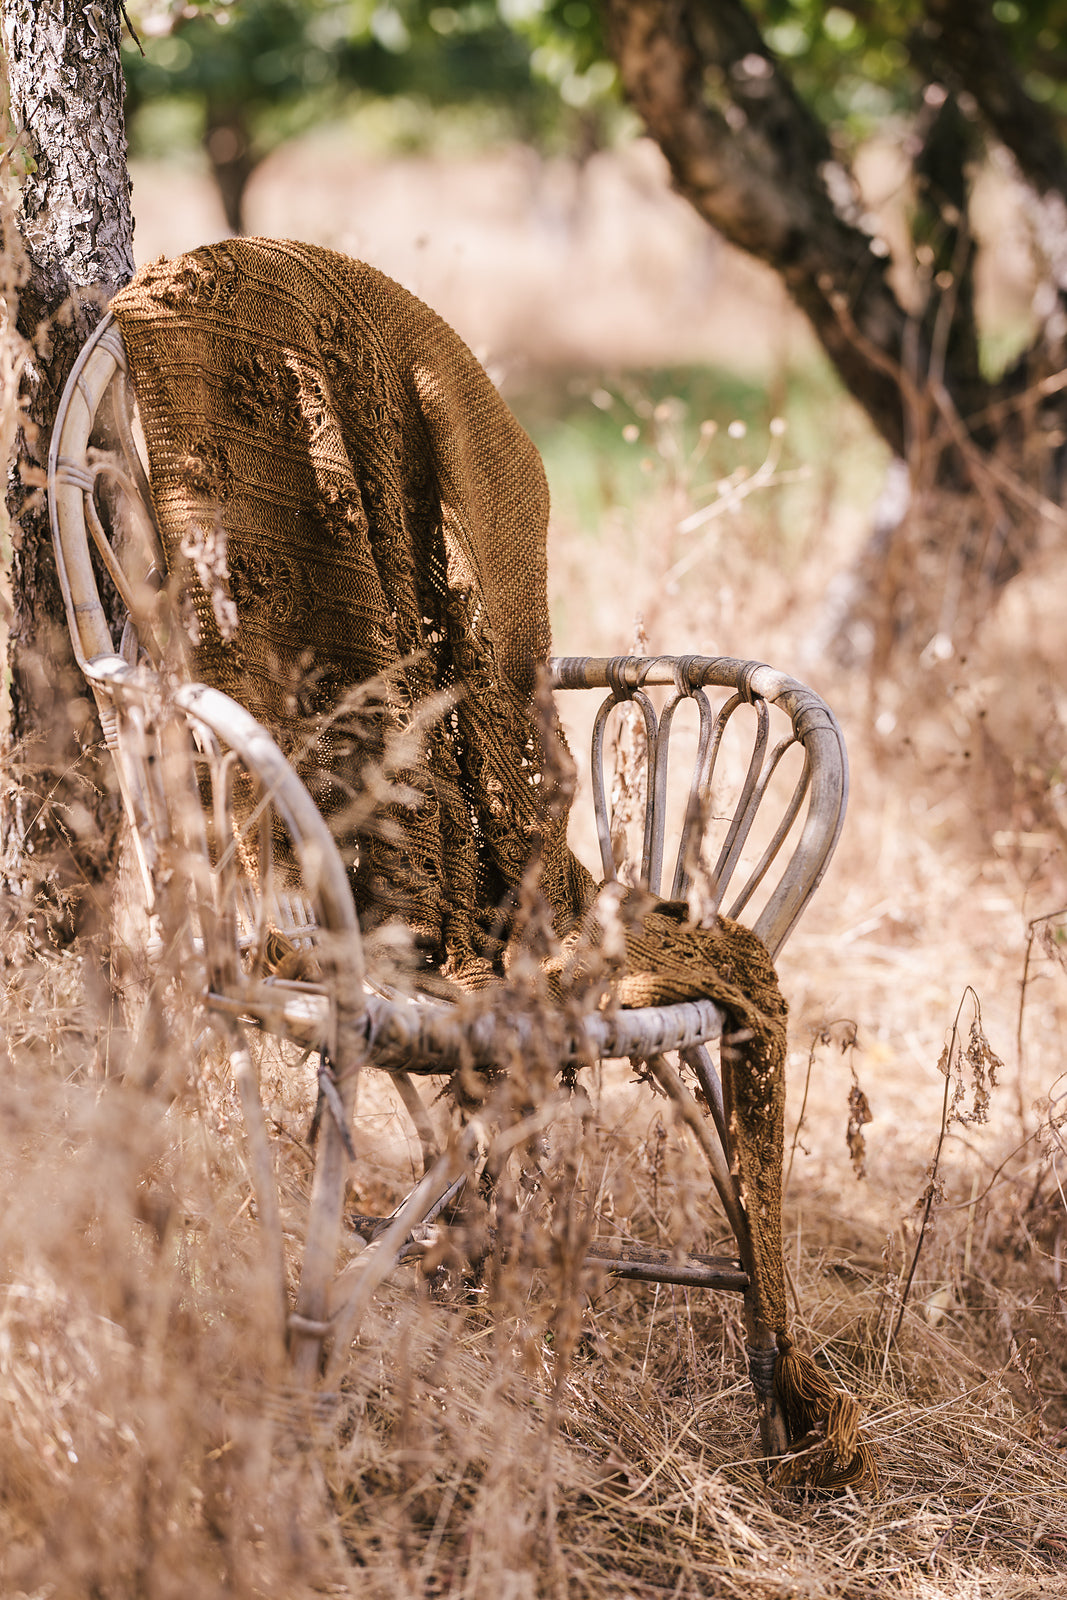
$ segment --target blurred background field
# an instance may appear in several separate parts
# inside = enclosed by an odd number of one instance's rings
[[[486,1397],[490,1334],[446,1318],[411,1365],[431,1421],[397,1421],[372,1349],[359,1355],[364,1410],[347,1447],[307,1478],[292,1454],[270,1471],[253,1404],[239,1427],[189,1428],[192,1453],[240,1452],[243,1477],[218,1487],[219,1566],[200,1573],[201,1593],[869,1595],[1031,1597],[1067,1593],[1067,1551],[1055,1513],[1067,1440],[1067,1221],[1059,1131],[1064,1091],[1067,792],[1062,553],[1044,549],[962,649],[941,650],[936,635],[872,673],[869,641],[837,632],[848,581],[887,491],[888,452],[838,382],[775,278],[716,238],[670,190],[658,150],[633,140],[579,163],[513,144],[371,154],[344,128],[281,144],[254,172],[245,198],[247,231],[312,240],[358,256],[399,279],[459,329],[543,451],[553,497],[549,577],[556,652],[604,654],[628,649],[640,618],[652,650],[758,657],[811,683],[838,712],[850,751],[854,791],[838,857],[779,964],[791,1016],[787,1253],[802,1308],[799,1326],[860,1392],[884,1460],[882,1501],[796,1509],[766,1496],[745,1461],[748,1401],[727,1368],[739,1351],[733,1315],[629,1290],[593,1307],[551,1455],[535,1428],[552,1386],[536,1364]],[[8,986],[8,1049],[55,1083],[64,1087],[103,1074],[91,992],[60,963]],[[889,1338],[919,1229],[946,1089],[938,1061],[969,987],[1003,1068],[985,1121],[955,1122],[940,1157],[936,1198],[892,1358]],[[225,236],[225,217],[200,156],[132,161],[139,263]],[[620,1164],[638,1186],[663,1181],[675,1210],[714,1235],[680,1136],[654,1109],[639,1115],[618,1071],[604,1079]],[[69,1380],[44,1381],[17,1352],[29,1286],[0,1322],[0,1371],[8,1395],[36,1396],[29,1446],[48,1438],[63,1478],[62,1387],[85,1381],[79,1327],[67,1320],[58,1359]],[[1032,289],[1009,180],[990,174],[987,213],[993,248],[983,283],[993,340],[1014,341]],[[179,1512],[139,1580],[132,1553],[118,1577],[91,1590],[47,1562],[39,1590],[28,1582],[43,1522],[31,1505],[24,1518],[20,1594],[167,1593],[166,1562],[181,1575]],[[367,1101],[373,1183],[390,1197],[411,1157],[394,1106]],[[98,1419],[96,1451],[120,1480],[138,1457],[116,1414],[114,1438]],[[240,1318],[230,1307],[195,1360],[232,1363]],[[118,1333],[89,1382],[97,1417],[108,1413],[106,1373],[131,1359]],[[860,1085],[871,1103],[864,1160],[847,1142],[850,1090]],[[869,152],[866,180],[893,206],[892,142]],[[382,1336],[397,1346],[427,1335],[402,1298]],[[511,1408],[514,1456],[493,1435],[493,1404]],[[333,1533],[314,1523],[317,1490],[337,1518]],[[462,1402],[470,1426],[461,1449],[448,1405]],[[262,1508],[238,1527],[225,1498]],[[150,1471],[166,1484],[161,1434]],[[133,1514],[116,1490],[109,1515]]]

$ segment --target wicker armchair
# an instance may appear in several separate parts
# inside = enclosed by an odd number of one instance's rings
[[[244,1112],[258,1217],[277,1283],[274,1337],[286,1341],[297,1382],[336,1384],[363,1310],[420,1226],[440,1211],[463,1181],[464,1149],[436,1156],[414,1077],[450,1072],[460,1060],[491,1065],[494,1030],[491,1009],[465,1027],[447,1002],[377,993],[365,981],[360,927],[341,856],[311,796],[266,730],[235,701],[164,664],[151,620],[164,562],[133,427],[134,403],[119,328],[107,316],[81,353],[58,410],[48,467],[52,530],[74,651],[93,694],[117,773],[147,908],[145,958],[167,963],[225,1040]],[[592,736],[592,792],[605,879],[616,876],[604,766],[605,729],[615,709],[632,702],[643,720],[648,756],[641,879],[653,892],[676,900],[687,895],[694,831],[703,829],[711,791],[727,727],[749,720],[753,731],[745,775],[710,859],[716,900],[731,916],[747,918],[774,955],[781,948],[827,868],[842,825],[847,789],[846,752],[833,714],[812,690],[765,665],[721,657],[563,658],[552,662],[555,690],[599,695]],[[775,1337],[759,1320],[749,1282],[750,1236],[732,1165],[731,1135],[711,1046],[722,1032],[722,1015],[708,999],[650,1008],[589,1014],[563,1053],[651,1060],[688,1112],[737,1247],[736,1258],[720,1259],[598,1243],[595,1258],[621,1277],[742,1293],[764,1453],[774,1457],[789,1446],[770,1380]],[[356,1079],[363,1066],[391,1073],[428,1151],[424,1178],[338,1278]],[[318,1053],[321,1115],[298,1293],[290,1306],[271,1146],[249,1035],[258,1030],[296,1041]],[[699,724],[687,802],[671,807],[668,768],[677,711],[691,702]],[[282,976],[269,958],[270,939],[279,929],[296,949],[314,954],[314,975]],[[256,862],[240,850],[233,795],[238,785],[255,792]],[[786,752],[800,745],[803,755],[769,826],[764,820]],[[282,829],[301,872],[298,892],[276,872],[272,843]],[[675,1050],[695,1076],[712,1114],[694,1119],[697,1102],[662,1055]],[[113,632],[102,600],[100,573],[106,573],[125,609],[125,625]],[[668,812],[683,812],[673,876],[663,875]],[[106,417],[110,444],[97,448],[98,423]]]

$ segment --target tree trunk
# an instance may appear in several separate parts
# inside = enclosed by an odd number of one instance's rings
[[[898,455],[906,447],[906,418],[893,361],[872,362],[869,351],[896,352],[903,346],[907,318],[887,282],[887,260],[878,242],[857,225],[861,208],[847,171],[836,161],[826,133],[775,66],[749,14],[736,0],[603,0],[609,40],[626,95],[665,154],[678,189],[714,228],[735,244],[774,267],[809,320],[843,380]]]
[[[244,198],[247,185],[258,163],[252,149],[252,138],[244,108],[234,99],[208,96],[203,141],[223,207],[228,227],[235,236],[245,234]]]
[[[11,677],[8,763],[17,781],[6,786],[1,820],[4,878],[29,918],[30,937],[61,939],[80,929],[101,897],[96,891],[109,862],[117,812],[95,756],[101,729],[74,662],[57,578],[42,485],[56,403],[76,355],[112,295],[133,274],[132,226],[119,51],[121,7],[113,0],[87,5],[70,0],[3,0],[2,16],[12,118],[19,132],[27,170],[17,222],[26,270],[19,296],[17,328],[33,348],[25,423],[10,505],[14,521],[8,661]],[[4,241],[9,255],[21,246],[11,238]]]
[[[1052,317],[1031,350],[997,381],[981,373],[974,307],[974,242],[969,226],[969,169],[981,141],[977,118],[1007,144],[1040,195],[1067,204],[1067,159],[1049,112],[1026,94],[987,0],[926,0],[910,43],[912,65],[926,89],[914,136],[912,227],[922,303],[904,305],[889,280],[889,247],[872,232],[851,174],[765,42],[743,0],[602,0],[610,48],[626,95],[667,158],[676,187],[720,234],[773,267],[812,326],[842,380],[896,456],[908,464],[912,492],[902,525],[873,543],[854,587],[886,638],[901,629],[965,632],[988,606],[989,595],[1019,570],[1045,523],[1067,531],[1058,503],[1063,463],[1053,447],[1064,431],[1065,395],[1055,375],[1064,363],[1063,341],[1050,337],[1067,319]],[[1067,306],[1067,252],[1057,284]]]

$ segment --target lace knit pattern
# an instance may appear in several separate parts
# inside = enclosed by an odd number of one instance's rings
[[[548,493],[540,457],[476,360],[454,331],[411,294],[370,266],[295,242],[236,239],[145,268],[112,302],[131,361],[150,458],[153,497],[172,572],[179,573],[193,623],[195,672],[241,701],[275,733],[345,842],[345,813],[365,765],[381,756],[381,739],[350,738],[336,712],[345,689],[384,674],[391,684],[388,720],[401,729],[418,705],[443,689],[455,707],[428,730],[425,760],[396,776],[419,796],[419,805],[394,808],[352,849],[356,897],[365,918],[403,915],[435,961],[473,978],[480,968],[480,923],[521,878],[537,840],[545,849],[546,887],[560,899],[570,891],[563,821],[546,825],[537,799],[544,764],[530,710],[536,670],[549,648],[545,563]],[[221,546],[226,564],[222,600],[206,552]]]

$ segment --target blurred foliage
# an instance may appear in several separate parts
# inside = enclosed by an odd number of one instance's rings
[[[210,98],[242,103],[260,153],[303,128],[342,116],[361,100],[403,95],[437,109],[490,106],[497,126],[536,145],[589,151],[610,139],[619,115],[616,74],[605,45],[596,0],[287,0],[141,0],[131,11],[146,54],[128,38],[124,53],[134,142],[142,108],[168,99],[203,105]],[[928,76],[923,68],[921,42],[929,8],[922,0],[750,0],[749,8],[766,44],[843,150],[852,148],[888,117],[913,110]],[[1060,45],[1067,27],[1067,0],[993,0],[992,9],[1029,94],[1067,122],[1067,58]]]
[[[880,4],[827,5],[821,0],[762,0],[751,8],[768,46],[788,69],[796,89],[827,125],[837,130],[838,140],[848,143],[865,136],[877,122],[908,107],[915,91],[909,72],[908,34],[921,20],[923,8],[916,0],[890,0]]]
[[[453,6],[430,0],[229,0],[177,5],[150,0],[131,11],[144,53],[128,38],[123,57],[129,92],[128,109],[134,149],[159,141],[159,128],[175,134],[188,123],[157,115],[161,103],[198,107],[201,134],[208,133],[214,107],[239,106],[257,158],[284,139],[315,124],[339,119],[363,102],[402,96],[438,110],[488,108],[506,134],[543,147],[595,148],[607,139],[620,110],[612,94],[616,72],[604,57],[592,5],[583,0],[557,0],[546,10],[534,0],[462,0]]]
[[[929,76],[923,67],[922,37],[934,8],[918,0],[847,0],[827,5],[824,0],[750,0],[749,8],[767,45],[787,69],[798,92],[844,144],[853,145],[869,135],[885,117],[910,110]],[[1067,24],[1067,0],[993,0],[991,12],[1003,31],[1004,42],[1021,71],[1027,93],[1067,120],[1067,59],[1061,46]]]
[[[785,566],[799,559],[825,516],[828,477],[842,503],[867,505],[887,466],[884,446],[849,402],[828,360],[815,352],[807,359],[782,369],[772,380],[712,364],[572,373],[564,385],[555,376],[532,374],[508,385],[505,397],[541,452],[552,487],[553,512],[560,526],[598,543],[607,515],[617,513],[639,541],[647,527],[649,500],[683,492],[695,507],[709,503],[740,479],[752,480],[773,446],[776,427],[786,435],[783,460],[789,474],[772,496],[743,501],[747,539],[759,537]],[[830,461],[825,448],[828,436],[838,443]]]

